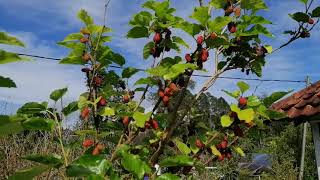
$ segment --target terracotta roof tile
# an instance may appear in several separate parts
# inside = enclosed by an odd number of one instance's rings
[[[304,89],[301,90],[286,98],[275,103],[271,106],[271,108],[280,112],[283,112],[287,113],[288,117],[292,119],[299,119],[300,117],[311,116],[315,115],[319,113],[320,113],[320,80]]]

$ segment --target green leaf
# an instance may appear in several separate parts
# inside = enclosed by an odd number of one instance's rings
[[[237,85],[239,88],[241,92],[241,93],[245,93],[250,87],[248,84],[242,81],[239,81],[237,84]]]
[[[320,17],[320,6],[319,6],[313,10],[311,16],[312,17]]]
[[[235,147],[234,149],[240,156],[244,157],[245,155],[244,151],[239,147]]]
[[[253,10],[253,12],[255,12],[259,10],[264,10],[268,9],[268,8],[264,2],[264,0],[242,0],[241,3],[241,7],[242,9]]]
[[[113,31],[109,28],[104,26],[93,24],[91,24],[87,26],[88,29],[91,34],[97,33],[99,34],[103,33],[102,34]]]
[[[145,122],[146,122],[150,119],[151,113],[152,112],[150,112],[146,114],[140,112],[136,112],[133,114],[133,118],[135,121],[136,126],[142,128],[145,126]]]
[[[130,78],[130,77],[138,72],[139,72],[139,70],[135,68],[129,67],[125,69],[122,71],[122,78]]]
[[[93,24],[93,19],[88,15],[87,11],[86,11],[83,9],[81,9],[78,14],[78,18],[82,21],[88,26]]]
[[[141,160],[138,155],[134,155],[126,153],[123,153],[121,160],[121,163],[124,169],[132,173],[136,178],[141,179],[143,178],[146,173],[148,173],[147,174],[151,172],[151,168],[147,165],[147,163]]]
[[[149,37],[149,33],[147,28],[146,27],[136,26],[131,29],[129,31],[127,35],[127,38],[138,38]]]
[[[248,30],[246,31],[237,33],[237,36],[253,36],[262,34],[268,37],[272,37],[274,36],[270,33],[268,29],[263,26],[259,24],[258,24],[256,25],[255,25]]]
[[[189,35],[194,36],[200,33],[201,29],[199,25],[198,24],[190,23],[186,21],[180,23],[178,23],[175,27],[180,29],[184,31],[189,34]]]
[[[267,24],[272,24],[272,22],[268,20],[261,16],[251,15],[244,15],[240,18],[243,20],[242,24],[240,24],[240,27],[243,23],[245,26],[246,27],[252,24],[258,24],[262,25]]]
[[[260,105],[261,103],[258,97],[256,96],[250,96],[248,97],[248,101],[247,105],[250,107],[255,107]]]
[[[151,77],[146,77],[148,78],[141,78],[135,82],[135,85],[139,85],[148,84],[152,86],[159,84],[157,83],[159,82],[155,79]]]
[[[21,124],[21,121],[25,119],[23,118],[18,118],[14,116],[10,116],[0,115],[0,137],[9,135],[11,134],[15,134],[23,131],[24,130]]]
[[[143,51],[143,57],[144,59],[148,59],[151,54],[150,53],[152,49],[155,45],[154,42],[153,43],[152,41],[148,43],[144,46]]]
[[[267,46],[264,46],[267,51],[267,53],[270,53],[268,54],[272,53],[273,49],[274,48],[270,45],[265,45]]]
[[[219,156],[217,157],[221,156],[221,154],[219,150],[217,149],[215,145],[213,145],[210,147],[212,154],[216,155],[214,156]]]
[[[70,177],[84,177],[92,175],[105,175],[105,174],[111,166],[111,162],[107,161],[104,155],[97,155],[85,154],[73,162],[67,167],[66,172],[67,176]]]
[[[298,0],[304,4],[307,4],[308,0]]]
[[[256,113],[257,111],[257,115],[258,114],[263,117],[267,119],[270,119],[267,113],[268,110],[267,107],[261,104],[257,109]]]
[[[24,104],[22,107],[17,110],[17,113],[20,114],[34,114],[42,112],[46,110],[46,106],[45,106],[42,104],[35,102],[31,102]]]
[[[185,144],[179,140],[177,139],[174,140],[174,141],[176,145],[181,152],[186,155],[190,154],[191,152],[190,148]]]
[[[236,98],[240,97],[241,91],[240,90],[236,90],[231,93],[231,92],[224,90],[222,90],[223,92],[232,97],[238,99]]]
[[[25,121],[22,124],[23,128],[27,129],[28,130],[38,130],[51,131],[53,130],[55,125],[55,121],[51,119],[49,119],[38,117],[32,117],[30,118],[29,118]]]
[[[35,177],[49,170],[50,168],[50,166],[40,165],[41,166],[36,166],[29,168],[16,171],[14,175],[11,176],[7,179],[12,180],[31,180]]]
[[[178,155],[174,156],[171,156],[167,157],[164,159],[160,161],[159,165],[162,167],[174,167],[179,166],[177,167],[186,166],[193,166],[194,164],[193,159],[190,157],[186,155]]]
[[[267,110],[266,112],[268,116],[271,120],[278,120],[282,119],[287,118],[287,115],[284,113],[272,110]]]
[[[238,113],[242,110],[235,104],[231,104],[230,107],[231,111],[234,112]]]
[[[0,76],[0,87],[12,88],[16,88],[16,83],[15,85],[14,81],[9,78],[6,78],[2,76]]]
[[[134,16],[130,22],[129,23],[130,25],[137,26],[149,26],[150,23],[153,17],[153,15],[147,11],[142,11],[137,14],[135,15]]]
[[[211,2],[209,4],[217,9],[219,9],[223,8],[227,5],[227,1],[223,0],[211,0]]]
[[[9,52],[3,51],[5,50],[0,50],[0,64],[12,63],[13,62],[20,61],[22,60],[17,54]]]
[[[67,106],[62,109],[62,113],[66,116],[67,116],[76,111],[79,109],[78,106],[78,101],[74,101],[74,102],[69,103]]]
[[[61,88],[63,89],[58,89],[53,91],[50,95],[50,99],[54,100],[52,101],[57,101],[63,97],[66,93],[68,90],[67,88]]]
[[[221,123],[222,127],[228,127],[233,123],[234,119],[231,119],[229,115],[223,115],[221,118]]]
[[[109,107],[106,107],[102,109],[103,110],[99,112],[99,115],[104,116],[114,116],[115,114],[115,110],[114,109]]]
[[[280,92],[275,92],[273,93],[269,96],[263,99],[263,102],[266,107],[269,107],[275,102],[282,98],[288,94],[292,92],[293,91],[286,91],[288,92],[282,91],[278,91]]]
[[[293,14],[289,14],[289,16],[293,19],[298,22],[302,22],[307,23],[309,20],[309,15],[305,13],[301,12],[297,12]]]
[[[163,174],[160,176],[155,179],[157,180],[181,180],[181,177],[178,176],[170,173],[166,173],[164,174]]]
[[[86,106],[90,103],[87,99],[87,98],[83,96],[79,96],[78,104],[78,108],[81,109]]]
[[[67,35],[67,37],[65,37],[65,38],[62,42],[77,41],[78,41],[84,36],[80,33],[74,33]]]
[[[193,14],[189,17],[196,20],[201,24],[201,25],[206,26],[207,23],[210,18],[209,11],[209,7],[205,6],[201,7],[196,7],[193,12]]]
[[[55,154],[47,155],[35,154],[31,154],[33,155],[28,155],[23,157],[23,159],[24,159],[35,162],[54,167],[56,167],[56,168],[62,165],[63,163],[61,156]]]
[[[190,48],[190,47],[182,38],[175,36],[172,37],[173,42],[177,42],[175,43],[185,46],[186,48]]]
[[[219,16],[214,19],[215,20],[210,20],[208,23],[208,27],[210,31],[210,32],[221,33],[222,29],[227,25],[228,25],[228,23],[232,21],[232,18],[228,16],[224,16],[224,17]]]
[[[21,41],[14,37],[9,35],[8,34],[4,32],[0,32],[0,44],[14,45],[19,46],[25,47],[25,46]]]
[[[238,118],[241,120],[243,120],[247,123],[251,122],[254,118],[255,113],[253,109],[251,108],[243,110],[241,110],[238,114]]]
[[[172,66],[169,70],[169,72],[166,72],[163,77],[165,78],[163,79],[170,80],[175,79],[177,77],[181,74],[185,72],[185,70],[189,69],[193,70],[197,69],[197,66],[194,64],[176,64]]]

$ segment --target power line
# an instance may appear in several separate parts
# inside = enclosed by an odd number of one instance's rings
[[[306,80],[294,80],[276,79],[267,79],[251,78],[247,78],[233,77],[225,76],[221,76],[217,78],[224,79],[242,80],[255,81],[272,82],[281,82],[298,83],[306,83]],[[17,55],[31,57],[43,59],[54,60],[58,61],[63,59],[60,58],[46,57],[44,56],[34,55],[22,53],[17,53]],[[109,67],[119,69],[124,69],[124,67],[114,65],[110,65]],[[195,74],[191,76],[198,77],[212,77],[209,75],[201,75]],[[139,71],[145,71],[145,69],[143,69],[135,68]]]

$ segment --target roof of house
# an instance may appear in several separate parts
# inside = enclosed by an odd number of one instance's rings
[[[301,90],[286,98],[275,103],[271,106],[271,108],[280,112],[282,112],[286,113],[289,118],[294,119],[300,118],[303,117],[310,117],[320,113],[320,80],[304,89]]]

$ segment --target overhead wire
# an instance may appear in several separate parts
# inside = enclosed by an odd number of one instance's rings
[[[224,76],[220,76],[219,79],[224,79],[241,80],[253,81],[270,82],[280,82],[297,83],[306,83],[306,80],[297,80],[279,79],[268,79],[250,78],[236,77]],[[38,58],[43,59],[52,60],[57,60],[55,61],[63,60],[60,58],[47,57],[45,56],[35,55],[23,53],[16,53],[17,55],[22,56]],[[108,66],[111,68],[121,69],[125,69],[125,67],[124,67],[113,65]],[[209,75],[205,75],[195,74],[191,76],[198,77],[212,77]],[[145,69],[143,69],[135,68],[139,71],[145,71]]]

